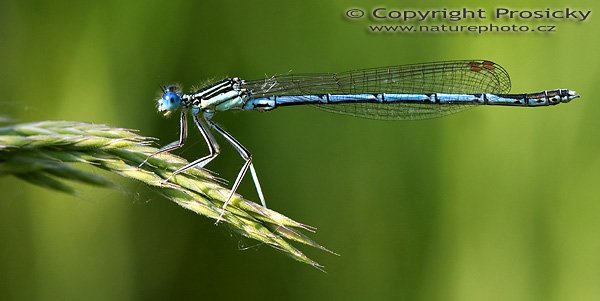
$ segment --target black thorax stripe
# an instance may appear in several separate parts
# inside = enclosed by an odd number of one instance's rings
[[[205,99],[209,99],[219,94],[227,92],[233,90],[232,80],[228,78],[222,80],[207,87],[201,89],[194,94],[193,97],[196,100]]]

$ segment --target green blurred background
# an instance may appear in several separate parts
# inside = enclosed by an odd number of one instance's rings
[[[178,207],[139,183],[115,178],[123,188],[118,191],[78,186],[78,196],[58,194],[9,178],[0,179],[0,300],[142,300],[191,299],[250,300],[544,300],[600,300],[600,137],[600,105],[596,96],[600,75],[600,28],[595,17],[598,1],[545,1],[532,4],[507,0],[482,6],[481,1],[248,1],[1,1],[0,5],[0,112],[21,122],[44,120],[77,120],[138,129],[145,135],[159,137],[162,145],[177,138],[177,118],[163,119],[154,111],[158,85],[178,82],[186,88],[229,75],[250,79],[286,72],[332,72],[367,67],[453,59],[482,58],[497,61],[511,73],[514,93],[560,88],[576,89],[583,98],[566,105],[534,109],[487,107],[438,119],[413,122],[383,122],[331,114],[308,107],[290,107],[268,113],[234,112],[216,115],[215,119],[252,151],[269,207],[320,229],[313,237],[342,256],[304,248],[308,255],[326,266],[327,274],[292,260],[269,247],[243,239],[210,220]],[[354,6],[368,10],[377,6],[405,9],[464,8],[562,9],[568,7],[593,11],[588,21],[518,21],[525,25],[556,24],[556,33],[420,34],[374,34],[367,31],[368,20],[347,20],[343,11]],[[208,167],[232,180],[243,161],[222,141],[223,154]],[[190,143],[180,154],[191,159],[207,151],[202,142]],[[252,199],[257,199],[251,181],[245,180],[239,192]],[[480,23],[505,24],[491,19]],[[201,139],[194,130],[191,141]]]

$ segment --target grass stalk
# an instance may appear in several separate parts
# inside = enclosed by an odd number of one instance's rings
[[[89,165],[129,178],[137,180],[155,188],[154,190],[182,207],[215,220],[220,216],[222,206],[230,192],[215,176],[205,170],[192,168],[171,178],[168,182],[162,183],[174,170],[188,163],[185,159],[168,153],[161,154],[151,158],[141,167],[137,167],[151,154],[158,150],[150,145],[154,139],[138,135],[135,131],[98,124],[66,121],[45,121],[33,123],[19,124],[0,127],[0,175],[12,175],[31,183],[61,192],[72,193],[73,189],[65,179],[103,187],[112,187],[114,183],[103,177],[81,169],[82,164]],[[312,260],[290,243],[295,242],[333,253],[300,232],[302,230],[314,231],[315,229],[243,198],[236,193],[223,214],[222,222],[242,235],[276,248],[294,259],[320,269],[323,267]]]

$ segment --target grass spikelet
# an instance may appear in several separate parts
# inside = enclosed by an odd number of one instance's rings
[[[33,123],[19,124],[0,127],[0,175],[12,175],[31,183],[61,192],[72,193],[72,189],[65,180],[75,181],[103,187],[112,187],[112,183],[104,177],[81,170],[74,163],[83,163],[129,178],[137,180],[153,187],[163,196],[187,209],[215,220],[220,216],[222,206],[230,192],[209,172],[199,169],[192,169],[174,176],[168,183],[162,183],[174,170],[188,163],[185,159],[168,153],[164,153],[151,158],[144,166],[137,167],[151,154],[158,150],[150,145],[155,139],[141,136],[131,130],[109,127],[104,125],[65,121],[44,121]],[[298,222],[272,210],[263,207],[236,194],[223,215],[223,221],[242,235],[269,245],[283,252],[294,259],[322,270],[320,265],[308,257],[290,243],[294,242],[331,252],[298,231],[301,230],[315,231],[312,227]]]

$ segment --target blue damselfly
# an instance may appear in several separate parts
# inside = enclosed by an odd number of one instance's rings
[[[183,145],[187,136],[186,114],[190,108],[194,122],[209,147],[209,154],[176,170],[170,177],[193,167],[202,168],[219,154],[219,146],[211,133],[211,129],[223,136],[237,151],[245,161],[232,186],[231,193],[222,208],[225,209],[247,171],[250,170],[262,206],[267,206],[252,161],[251,153],[233,137],[211,120],[215,113],[234,109],[267,111],[284,106],[311,104],[327,111],[368,118],[390,120],[415,120],[439,117],[481,105],[494,105],[528,107],[537,107],[566,103],[575,98],[579,97],[575,91],[565,89],[545,90],[540,92],[519,94],[508,94],[511,86],[509,75],[500,65],[487,60],[460,60],[395,66],[358,70],[339,73],[299,74],[278,75],[258,80],[244,80],[236,77],[223,79],[189,94],[182,93],[178,86],[174,85],[163,88],[163,95],[158,100],[158,110],[167,115],[181,108],[179,140],[165,146],[153,155],[177,149]]]

